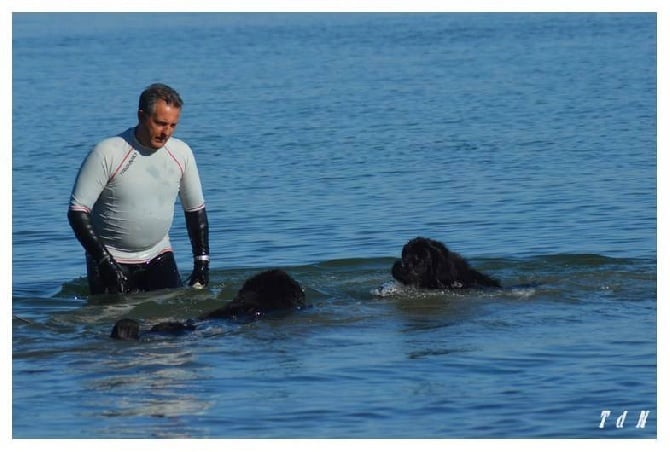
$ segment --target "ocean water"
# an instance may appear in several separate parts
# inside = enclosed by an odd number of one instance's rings
[[[12,437],[26,438],[657,438],[656,63],[656,14],[97,14],[13,13],[12,32]],[[176,136],[190,143],[198,160],[211,224],[212,282],[208,291],[181,290],[117,297],[88,297],[82,249],[66,223],[67,202],[80,163],[93,144],[134,124],[139,91],[156,80],[175,86],[186,102]],[[284,318],[268,318],[252,324],[206,322],[191,334],[122,343],[108,337],[117,319],[131,316],[147,327],[161,320],[191,318],[230,299],[248,276],[275,266],[285,269],[304,286],[311,308]],[[406,241],[421,234],[444,242],[481,270],[501,279],[505,289],[467,292],[414,291],[393,286],[389,269]],[[170,235],[183,276],[190,272],[190,249],[179,205]]]

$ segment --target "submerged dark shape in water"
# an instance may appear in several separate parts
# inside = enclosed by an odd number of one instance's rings
[[[393,278],[408,286],[420,289],[464,289],[482,287],[502,287],[499,281],[484,274],[472,268],[466,260],[459,254],[451,251],[441,242],[423,237],[416,237],[403,246],[401,259],[395,262],[391,270]]]
[[[305,294],[300,285],[289,275],[284,270],[274,269],[259,273],[246,280],[241,288],[233,299],[222,307],[200,316],[198,320],[204,320],[220,318],[249,322],[256,320],[268,313],[287,312],[305,307]],[[112,330],[111,337],[117,339],[137,340],[140,335],[140,324],[135,320],[126,318],[117,321]],[[190,319],[185,322],[163,322],[155,325],[148,331],[152,333],[177,334],[196,329],[196,323]]]
[[[139,339],[139,332],[140,328],[138,322],[132,319],[125,318],[116,322],[112,330],[111,335],[112,338],[129,340],[134,339]]]

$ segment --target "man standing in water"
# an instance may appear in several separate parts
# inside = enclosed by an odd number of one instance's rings
[[[91,294],[120,293],[181,287],[182,284],[168,235],[173,220],[175,200],[178,194],[185,213],[187,230],[191,242],[194,259],[194,267],[188,285],[199,288],[205,287],[209,281],[209,229],[202,188],[195,159],[191,148],[181,140],[172,137],[179,120],[183,102],[178,93],[167,85],[157,83],[150,86],[139,96],[138,125],[116,136],[104,140],[94,147],[83,162],[76,179],[69,203],[68,219],[76,237],[86,251],[87,275]]]

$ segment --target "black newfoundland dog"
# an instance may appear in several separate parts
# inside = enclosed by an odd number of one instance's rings
[[[305,308],[305,294],[300,285],[283,270],[275,269],[259,273],[246,280],[232,301],[220,308],[200,316],[198,320],[204,320],[220,318],[246,322],[250,322],[258,319],[266,314],[288,312]],[[125,318],[115,323],[110,337],[117,339],[139,339],[140,331],[140,326],[137,321]],[[155,333],[178,334],[197,328],[195,322],[189,319],[185,322],[164,322],[153,326],[150,331]]]
[[[401,260],[397,260],[392,267],[392,276],[398,281],[408,286],[420,289],[464,289],[482,287],[502,287],[499,281],[479,272],[471,267],[463,257],[456,253],[449,250],[443,243],[428,238],[418,237],[411,240],[403,247]]]

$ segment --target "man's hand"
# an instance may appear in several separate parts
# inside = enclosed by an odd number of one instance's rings
[[[204,288],[208,285],[209,281],[209,260],[198,260],[197,257],[194,261],[194,267],[188,285],[195,288],[200,289]]]
[[[200,289],[205,288],[209,282],[209,228],[206,210],[203,206],[200,210],[185,212],[186,225],[189,237],[191,242],[194,259],[194,268],[189,281],[188,285],[195,288]]]
[[[122,269],[111,256],[106,256],[98,265],[101,278],[104,283],[106,290],[110,293],[125,293],[129,291],[128,280]]]

